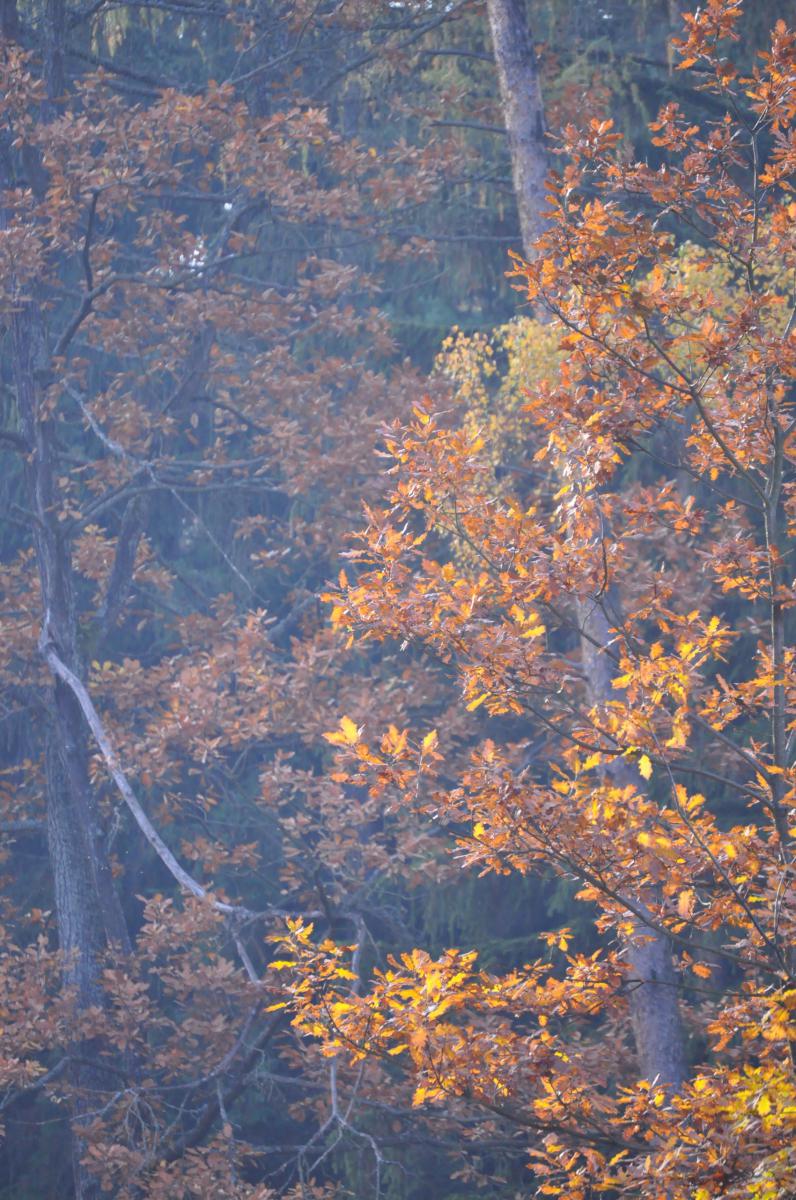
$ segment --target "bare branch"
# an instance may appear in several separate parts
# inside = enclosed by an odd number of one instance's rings
[[[242,906],[229,904],[216,899],[183,868],[153,825],[137,798],[122,768],[109,736],[84,684],[67,666],[60,657],[50,633],[48,613],[45,617],[39,641],[40,653],[52,671],[72,692],[99,748],[106,766],[123,800],[145,838],[167,870],[183,889],[198,899],[208,901],[212,908],[226,916],[243,919],[251,919],[259,915]]]

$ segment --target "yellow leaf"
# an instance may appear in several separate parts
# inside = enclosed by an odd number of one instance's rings
[[[324,733],[324,739],[333,744],[340,745],[356,745],[359,738],[359,732],[357,727],[353,721],[345,715],[340,722],[340,730]]]
[[[757,1104],[756,1109],[757,1113],[761,1116],[767,1116],[771,1111],[772,1107],[771,1100],[768,1094],[763,1094]]]
[[[679,894],[678,898],[677,907],[679,915],[684,919],[689,918],[693,912],[695,901],[695,894],[692,888],[687,888]]]
[[[395,756],[399,755],[405,748],[407,740],[407,730],[399,731],[396,726],[391,724],[388,729],[387,733],[382,737],[381,748],[385,753],[389,753]]]
[[[467,705],[467,711],[471,712],[477,709],[488,697],[488,693],[484,692],[474,700]]]
[[[646,754],[641,756],[638,764],[640,773],[645,780],[649,780],[652,773],[652,764],[648,756]]]
[[[436,746],[438,739],[437,731],[433,729],[424,736],[422,743],[422,747],[423,751],[428,751],[432,749]]]
[[[354,1009],[354,1005],[345,1001],[340,1001],[335,1003],[331,1006],[330,1013],[332,1019],[336,1021],[337,1018]]]
[[[343,739],[346,744],[354,745],[358,742],[359,734],[358,729],[353,720],[344,715],[340,722],[340,729]]]

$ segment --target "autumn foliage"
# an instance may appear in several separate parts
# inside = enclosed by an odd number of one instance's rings
[[[450,58],[490,64],[481,5],[368,3],[157,7],[153,19],[72,10],[55,0],[30,24],[25,6],[0,5],[0,299],[3,531],[0,582],[0,839],[0,1110],[23,1150],[7,1150],[9,1188],[28,1188],[38,1155],[64,1162],[52,1186],[79,1199],[319,1200],[526,1195],[649,1200],[780,1200],[796,1190],[796,880],[796,716],[792,544],[796,526],[795,281],[796,36],[780,21],[752,67],[740,52],[741,0],[712,0],[686,19],[672,79],[689,102],[666,104],[651,126],[651,153],[639,163],[603,110],[608,89],[597,80],[587,115],[564,77],[547,111],[561,117],[542,218],[523,198],[540,238],[505,260],[519,312],[496,329],[476,328],[480,300],[471,279],[460,328],[447,318],[430,373],[405,360],[383,308],[418,284],[418,268],[466,272],[469,250],[449,249],[451,197],[495,184],[470,137],[502,136],[494,101],[447,71]],[[468,887],[494,940],[481,954],[430,917]],[[133,55],[167,39],[171,74],[153,79]],[[520,937],[501,938],[505,896],[522,910]]]
[[[457,341],[450,375],[464,387],[444,412],[419,399],[412,420],[384,431],[394,479],[388,505],[373,509],[333,601],[334,624],[357,638],[419,648],[455,673],[470,725],[427,733],[358,727],[346,718],[329,737],[352,784],[453,829],[462,866],[486,872],[536,872],[550,866],[577,883],[594,921],[591,939],[553,932],[546,953],[505,974],[481,969],[471,952],[405,953],[376,971],[366,990],[352,989],[344,949],[314,940],[307,924],[292,925],[279,968],[292,972],[294,1020],[334,1055],[391,1059],[417,1105],[468,1113],[477,1131],[507,1129],[525,1145],[540,1193],[578,1198],[600,1194],[674,1198],[783,1197],[793,1188],[796,1085],[794,1078],[794,674],[790,542],[796,505],[793,306],[795,37],[781,22],[752,72],[738,71],[731,56],[739,3],[715,0],[687,21],[678,68],[691,69],[725,114],[700,126],[669,104],[652,125],[661,165],[629,161],[609,120],[567,128],[549,187],[549,223],[529,263],[515,256],[512,274],[543,342],[557,330],[557,360],[542,377],[496,387],[501,347]],[[649,982],[633,977],[629,948],[652,936],[670,943],[688,1048],[688,1076],[676,1085],[638,1070],[646,1048],[630,1035],[629,998]],[[473,405],[474,379],[493,407]]]
[[[65,67],[65,7],[56,3],[34,29],[12,5],[0,12],[0,333],[3,343],[0,679],[4,696],[0,789],[3,883],[0,964],[0,1103],[8,1124],[7,1173],[15,1188],[52,1186],[62,1195],[261,1197],[313,1188],[319,1092],[326,1096],[325,1067],[273,1007],[282,988],[263,979],[270,933],[296,912],[329,917],[335,929],[355,934],[354,897],[403,870],[402,845],[424,842],[400,814],[367,843],[348,820],[345,788],[322,773],[322,735],[338,705],[379,707],[378,686],[342,672],[316,596],[364,497],[378,495],[380,463],[371,454],[376,427],[418,384],[418,372],[397,357],[368,266],[404,252],[406,239],[387,224],[434,193],[448,172],[445,145],[372,147],[333,128],[327,111],[297,89],[293,55],[269,62],[274,39],[308,35],[309,10],[220,13],[210,38],[207,12],[149,17],[76,14]],[[127,39],[183,76],[149,77],[118,48]],[[363,36],[370,16],[348,11],[339,36]],[[234,1104],[252,1104],[251,1137],[241,1136]],[[208,80],[207,55],[225,70],[226,82]],[[276,1089],[279,1099],[257,1107],[263,1089]],[[270,84],[252,93],[247,70]],[[45,1150],[30,1130],[52,1132]],[[386,219],[373,231],[376,204]]]

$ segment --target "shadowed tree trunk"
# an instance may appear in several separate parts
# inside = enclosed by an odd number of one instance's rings
[[[114,884],[96,797],[88,774],[88,743],[84,720],[73,694],[61,680],[54,679],[47,691],[46,770],[47,835],[60,949],[64,956],[63,981],[74,997],[76,1014],[104,1004],[100,976],[108,958],[116,959],[130,953],[129,935]],[[25,453],[25,481],[41,594],[42,644],[49,641],[77,675],[84,676],[73,591],[73,569],[68,535],[60,519],[59,474],[54,424],[46,403],[46,389],[50,379],[48,333],[45,323],[46,306],[29,286],[21,290],[19,302],[9,322],[11,339],[11,373]],[[88,1173],[82,1163],[85,1147],[81,1132],[109,1088],[109,1074],[103,1065],[101,1044],[76,1034],[68,1070],[74,1187],[77,1200],[100,1200],[99,1181]],[[48,0],[44,16],[43,60],[46,95],[40,114],[45,123],[54,115],[64,87],[63,60],[65,13],[63,0]],[[41,163],[25,158],[22,167],[37,193],[47,187]],[[14,186],[12,148],[2,146],[0,188]],[[2,10],[2,32],[11,37],[19,28],[14,5],[6,2]],[[6,218],[0,206],[0,222]]]
[[[523,0],[488,0],[487,5],[504,117],[509,143],[524,255],[529,260],[535,257],[535,240],[544,230],[545,180],[548,168],[545,149],[543,109],[538,70]],[[635,975],[630,994],[631,1016],[641,1076],[678,1086],[685,1077],[683,1035],[670,941],[637,921],[634,934],[627,944],[626,955]],[[599,709],[616,694],[612,687],[610,661],[604,652],[611,640],[610,626],[603,608],[595,601],[580,601],[576,606],[581,633],[581,657],[590,705]],[[639,785],[637,775],[623,759],[617,759],[606,772],[614,786]],[[642,910],[646,907],[643,897],[632,897]]]
[[[49,690],[49,728],[47,732],[46,771],[48,849],[53,878],[60,949],[64,956],[64,984],[73,991],[77,1013],[102,1005],[101,973],[108,951],[117,957],[130,952],[128,933],[113,882],[98,808],[87,770],[88,753],[85,724],[72,692],[58,679]],[[41,309],[33,300],[21,304],[13,319],[13,370],[17,402],[24,438],[32,449],[26,458],[26,480],[41,591],[42,639],[53,643],[71,669],[82,676],[72,584],[72,566],[68,542],[60,527],[52,424],[42,410],[41,379],[46,376]],[[81,1162],[83,1150],[80,1126],[97,1106],[97,1099],[108,1086],[108,1077],[99,1060],[99,1046],[92,1040],[73,1044],[69,1081],[74,1094],[71,1106],[75,1192],[79,1200],[93,1200],[101,1194],[97,1180],[88,1176]]]

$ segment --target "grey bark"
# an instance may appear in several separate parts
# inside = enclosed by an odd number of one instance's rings
[[[0,33],[5,38],[12,40],[16,40],[19,34],[20,26],[16,0],[0,0]]]
[[[77,1012],[103,1003],[100,975],[107,952],[117,958],[129,953],[130,945],[122,910],[115,891],[99,813],[87,769],[87,737],[82,715],[71,690],[56,678],[50,693],[46,756],[47,824],[49,856],[53,877],[60,950],[64,956],[63,983],[73,991]],[[40,388],[45,371],[45,350],[41,311],[34,301],[22,302],[12,319],[11,338],[15,391],[24,435],[33,452],[26,457],[25,473],[42,599],[43,616],[54,642],[75,671],[82,672],[77,636],[77,622],[72,589],[72,567],[69,547],[58,525],[57,467],[52,444],[51,419],[42,417]],[[96,1200],[101,1194],[97,1181],[87,1173],[82,1163],[84,1143],[80,1130],[108,1082],[96,1043],[83,1041],[73,1046],[68,1080],[72,1089],[73,1170],[77,1200]]]
[[[47,822],[49,855],[53,877],[60,949],[64,955],[63,984],[73,992],[76,1011],[81,1012],[93,1006],[102,1007],[103,999],[99,976],[99,967],[104,947],[104,935],[98,907],[93,901],[93,884],[89,863],[77,832],[80,828],[79,815],[75,809],[57,735],[50,733],[46,752]],[[89,1175],[83,1164],[86,1146],[80,1131],[109,1081],[97,1064],[101,1048],[96,1041],[83,1039],[68,1046],[67,1080],[72,1094],[70,1099],[72,1171],[76,1200],[99,1200],[101,1193],[97,1180]]]
[[[630,988],[630,1011],[639,1066],[643,1078],[679,1087],[686,1078],[683,1031],[678,996],[678,980],[673,961],[672,947],[668,938],[634,917],[633,933],[626,943],[625,954],[633,972]],[[593,599],[576,603],[581,633],[581,658],[590,704],[599,709],[610,699],[617,700],[621,695],[612,685],[613,674],[610,661],[605,651],[611,641],[611,627],[604,608]],[[616,757],[604,772],[612,784],[619,788],[639,785],[638,773],[624,758]],[[654,895],[633,897],[634,907],[644,912],[659,898]]]
[[[486,0],[505,123],[511,152],[513,177],[525,258],[535,257],[535,241],[544,228],[545,183],[548,167],[544,141],[544,121],[539,76],[523,0]],[[685,1077],[684,1042],[671,944],[667,938],[636,920],[633,934],[626,944],[626,956],[634,975],[630,993],[631,1017],[640,1070],[644,1078],[678,1086]],[[603,609],[594,600],[575,603],[581,632],[581,653],[589,705],[599,708],[616,696],[611,677],[610,661],[605,652],[611,640],[610,627]],[[619,759],[608,771],[617,786],[639,782],[625,762]],[[644,897],[633,897],[634,906],[646,912]]]
[[[143,535],[150,506],[150,496],[135,496],[126,506],[121,523],[113,564],[104,596],[97,613],[95,636],[99,646],[111,634],[122,612],[130,591],[138,549]]]
[[[70,688],[54,676],[47,700],[48,721],[44,731],[46,767],[47,835],[60,949],[64,957],[63,983],[72,992],[77,1013],[103,1004],[101,973],[108,959],[118,961],[131,952],[128,932],[114,884],[97,801],[88,773],[88,740],[82,713]],[[59,652],[77,675],[82,675],[70,545],[59,520],[58,461],[53,418],[43,401],[52,379],[44,306],[35,288],[22,293],[8,324],[10,363],[21,434],[25,447],[24,474],[41,594],[42,620]],[[67,1078],[69,1089],[75,1200],[99,1200],[102,1194],[98,1181],[83,1165],[85,1150],[83,1127],[91,1120],[111,1082],[103,1064],[103,1047],[94,1039],[79,1038],[69,1048]],[[45,123],[55,115],[64,88],[63,59],[65,12],[63,0],[47,0],[43,26],[43,58],[46,95],[40,118]],[[39,196],[48,184],[40,158],[23,153],[21,167]],[[0,167],[0,189],[13,185],[11,146],[5,144]],[[15,7],[7,2],[3,11],[3,29],[13,32]],[[0,207],[0,223],[6,220],[6,211]]]
[[[533,44],[526,16],[524,0],[488,0],[487,9],[498,77],[501,102],[510,150],[513,182],[525,256],[531,256],[533,244],[544,228],[543,206],[545,182],[548,170],[545,151],[545,135],[544,112],[539,76]]]

